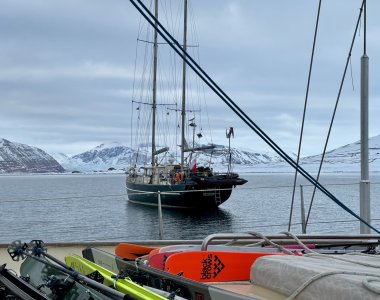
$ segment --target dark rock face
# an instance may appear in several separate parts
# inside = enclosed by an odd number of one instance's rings
[[[64,168],[52,157],[41,149],[23,144],[15,143],[9,141],[5,139],[0,139],[0,173],[51,173],[49,172],[59,173],[64,172]]]

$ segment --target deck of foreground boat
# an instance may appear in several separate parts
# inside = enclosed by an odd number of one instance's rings
[[[74,242],[70,243],[66,242],[60,243],[46,243],[47,252],[63,262],[66,255],[74,254],[82,256],[82,250],[89,247],[97,248],[106,251],[110,253],[114,253],[115,248],[118,244],[118,242]],[[250,297],[253,299],[265,299],[282,300],[287,298],[285,296],[261,287],[252,285],[249,281],[237,281],[225,283],[220,282],[210,283],[209,284],[225,290]],[[163,246],[183,244],[188,244],[201,245],[203,240],[146,240],[144,241],[127,241],[130,243],[148,246],[162,247]],[[13,270],[18,274],[21,261],[13,261],[7,252],[8,244],[0,244],[0,265],[6,263],[6,268]]]
[[[235,299],[269,299],[277,300],[289,298],[288,296],[258,285],[253,284],[249,281],[231,281],[229,282],[210,282],[206,284],[241,295],[241,298]],[[47,252],[58,259],[64,261],[65,256],[75,254],[81,256],[84,249],[89,248],[96,248],[114,254],[115,248],[120,242],[72,242],[70,243],[46,243]],[[153,247],[160,247],[172,245],[191,244],[203,247],[214,244],[224,244],[231,239],[226,235],[220,235],[216,234],[208,236],[205,240],[162,240],[128,241],[130,243]],[[342,236],[336,235],[325,235],[321,236],[313,235],[301,238],[304,243],[311,243],[317,241],[324,244],[364,243],[380,241],[380,235],[346,235]],[[18,275],[21,261],[12,261],[7,251],[8,244],[0,244],[0,265],[6,263],[6,268],[14,270]],[[245,240],[244,237],[247,234],[241,234],[241,239],[234,242],[234,245],[241,245],[263,241],[258,237]],[[283,235],[268,236],[273,242],[282,243],[288,243],[295,240]]]

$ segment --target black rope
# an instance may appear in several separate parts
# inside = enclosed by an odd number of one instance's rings
[[[272,149],[301,174],[334,202],[353,216],[358,219],[376,232],[380,234],[380,232],[359,216],[353,212],[350,208],[340,201],[306,171],[300,166],[286,153],[252,120],[237,105],[208,75],[192,58],[186,51],[184,51],[180,45],[161,24],[152,14],[140,0],[129,0],[148,22],[154,27],[157,32],[173,49],[205,83],[215,94],[219,96],[224,103],[250,128],[269,145]],[[136,2],[138,2],[141,7],[140,8]]]
[[[305,119],[309,92],[311,77],[313,63],[314,59],[314,55],[317,36],[320,14],[321,4],[322,0],[320,0],[319,3],[316,22],[313,43],[312,52],[310,62],[308,77],[304,107],[302,121],[300,136],[298,148],[297,161],[297,165],[299,164],[303,135]],[[288,232],[290,230],[292,219],[294,203],[295,192],[297,181],[298,170],[296,169],[295,173],[294,180],[292,195],[291,207],[290,212],[288,228]]]
[[[367,54],[366,45],[366,39],[367,41],[366,34],[366,18],[367,20],[366,16],[367,12],[366,6],[367,8],[366,0],[363,0],[364,12],[364,32],[363,49],[365,51],[363,51],[365,55]]]

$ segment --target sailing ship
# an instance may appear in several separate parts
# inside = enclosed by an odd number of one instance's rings
[[[168,108],[171,104],[162,104],[157,102],[158,52],[158,39],[157,28],[154,33],[151,83],[152,87],[151,102],[144,100],[131,102],[138,104],[137,110],[144,105],[149,107],[150,113],[146,120],[151,123],[151,133],[149,145],[151,147],[150,154],[145,155],[145,159],[150,156],[150,164],[137,167],[139,155],[136,155],[136,163],[128,169],[126,183],[129,202],[153,206],[161,206],[167,208],[205,210],[215,209],[227,200],[236,186],[245,184],[247,180],[240,178],[237,173],[232,172],[231,161],[230,142],[229,151],[228,170],[223,173],[217,173],[209,166],[197,166],[194,156],[201,152],[207,152],[211,157],[216,146],[213,144],[201,145],[195,142],[195,136],[202,137],[202,133],[196,134],[195,130],[197,126],[195,114],[199,110],[188,110],[186,105],[187,67],[186,62],[182,60],[182,76],[181,109]],[[170,149],[167,145],[159,149],[156,139],[158,123],[157,114],[158,106],[166,106],[167,111],[166,116],[171,111],[180,111],[181,121],[175,128],[180,127],[180,140],[178,160],[169,153]],[[182,52],[187,52],[187,1],[184,0],[184,23]],[[192,134],[192,144],[190,148],[186,139],[186,130]],[[194,117],[189,120],[188,128],[186,124],[186,117],[188,112],[194,113]],[[233,137],[233,129],[231,126],[226,133],[229,140]],[[158,19],[158,1],[156,0],[154,7],[154,14]]]

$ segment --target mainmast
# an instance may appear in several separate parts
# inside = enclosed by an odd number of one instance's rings
[[[182,98],[181,119],[181,167],[183,170],[184,164],[184,154],[185,148],[184,150],[185,144],[185,130],[186,108],[186,62],[183,58],[182,82]],[[183,43],[183,49],[184,55],[185,55],[187,48],[187,0],[184,0],[184,22]]]
[[[152,152],[151,159],[152,168],[155,164],[155,158],[156,152],[155,154],[156,149],[155,140],[156,115],[156,110],[157,104],[156,106],[157,84],[157,65],[158,39],[157,26],[157,22],[155,22],[154,38],[153,55],[153,88],[152,93],[153,91],[152,100]],[[154,12],[156,21],[158,18],[158,0],[155,0],[155,12]]]

